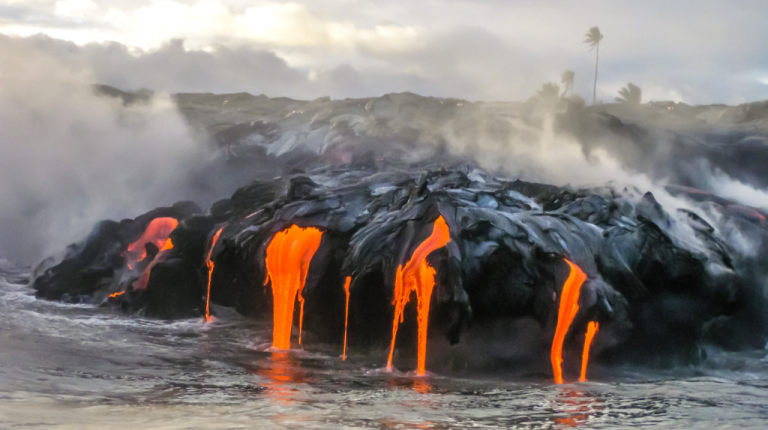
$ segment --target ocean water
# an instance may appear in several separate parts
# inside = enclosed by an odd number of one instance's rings
[[[544,378],[476,377],[430,374],[424,377],[382,370],[382,351],[351,352],[347,360],[342,362],[338,345],[314,345],[287,352],[270,352],[271,328],[226,312],[210,324],[198,319],[166,322],[124,315],[115,310],[87,305],[68,305],[34,299],[32,289],[0,274],[0,429],[352,429],[356,428],[405,429],[523,428],[528,429],[590,428],[768,428],[768,362],[766,351],[738,354],[713,351],[702,367],[659,370],[626,367],[603,370],[598,381],[557,385]]]

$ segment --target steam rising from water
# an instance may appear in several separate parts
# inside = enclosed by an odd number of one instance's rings
[[[124,106],[120,100],[95,95],[90,86],[93,82],[89,70],[72,66],[40,52],[19,49],[12,44],[0,44],[0,190],[0,254],[31,264],[83,237],[99,219],[134,217],[154,207],[171,203],[184,195],[184,174],[202,159],[203,144],[190,131],[168,96],[160,94],[147,102]]]

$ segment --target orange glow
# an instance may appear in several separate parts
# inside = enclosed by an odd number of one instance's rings
[[[214,268],[214,264],[211,260],[211,255],[217,241],[224,227],[223,225],[213,236],[211,245],[206,255],[205,263],[208,268],[208,281],[207,288],[206,307],[205,318],[206,322],[210,322],[210,289],[211,285],[212,273]]]
[[[301,334],[303,319],[303,309],[304,299],[301,293],[304,287],[311,259],[319,247],[323,232],[314,227],[302,228],[294,225],[289,228],[274,235],[267,248],[265,262],[268,274],[265,283],[271,281],[274,305],[273,328],[273,347],[280,349],[290,349],[290,340],[295,302],[297,298],[301,304],[299,342],[301,344]]]
[[[290,384],[304,382],[301,374],[297,372],[299,367],[297,362],[289,353],[283,352],[272,352],[271,357],[271,363],[268,367],[256,370],[256,373],[263,377],[269,378],[270,381],[261,384],[268,388],[267,396],[274,401],[286,405],[290,405],[296,390],[290,388]]]
[[[581,374],[579,381],[582,382],[586,382],[586,373],[588,364],[590,347],[594,337],[597,332],[599,328],[599,323],[593,321],[588,324],[587,331],[585,338],[582,360]]]
[[[559,384],[563,383],[561,366],[562,362],[562,349],[564,340],[570,326],[579,308],[578,301],[582,284],[586,280],[586,276],[580,268],[565,258],[566,263],[570,266],[570,273],[564,284],[561,292],[557,326],[551,352],[551,360],[554,372],[555,382]]]
[[[595,414],[605,408],[601,405],[602,401],[587,392],[567,390],[561,393],[562,400],[560,405],[556,405],[556,411],[560,414],[564,414],[567,416],[554,419],[555,423],[563,425],[565,427],[578,427],[585,426],[588,422]]]
[[[130,244],[126,253],[124,253],[129,268],[132,269],[136,262],[146,259],[146,253],[145,244],[152,243],[160,250],[165,250],[169,245],[172,249],[172,244],[168,238],[171,232],[179,225],[176,219],[168,217],[154,218],[149,224],[142,235],[137,241]]]
[[[108,295],[108,298],[112,298],[117,297],[125,293],[127,291],[121,291],[123,292],[118,292]]]
[[[345,328],[344,338],[343,351],[343,355],[342,360],[346,360],[347,333],[347,328],[348,320],[350,291],[349,289],[351,281],[351,277],[346,277],[344,288],[346,293]]]
[[[171,239],[169,238],[168,238],[165,243],[163,247],[160,250],[160,252],[168,250],[173,249],[173,244]]]
[[[416,291],[417,299],[418,323],[418,351],[417,374],[422,376],[425,372],[425,366],[428,319],[431,296],[435,284],[434,277],[437,271],[427,263],[426,258],[434,250],[444,247],[450,240],[450,234],[448,226],[443,217],[439,216],[435,221],[431,235],[417,247],[412,256],[405,266],[398,266],[395,282],[395,288],[393,304],[395,308],[393,323],[391,350],[388,358],[387,369],[391,370],[396,337],[399,324],[402,323],[404,307],[408,302],[412,291]]]

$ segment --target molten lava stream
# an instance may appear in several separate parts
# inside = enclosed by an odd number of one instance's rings
[[[599,328],[599,323],[593,321],[588,324],[583,351],[582,358],[582,362],[581,373],[579,381],[582,382],[586,382],[586,373],[588,364],[590,347],[594,337],[597,332]]]
[[[169,245],[168,238],[172,231],[177,227],[179,223],[176,219],[168,217],[154,218],[148,225],[141,237],[137,241],[130,244],[126,253],[126,258],[128,266],[132,269],[136,262],[143,261],[146,257],[146,253],[145,244],[152,243],[161,251],[165,249]]]
[[[351,281],[351,277],[346,277],[344,288],[346,293],[345,319],[345,327],[343,349],[343,355],[341,359],[346,360],[347,333],[349,307],[350,289],[349,291]]]
[[[290,340],[295,302],[297,297],[301,305],[299,343],[301,343],[301,334],[303,319],[303,305],[304,299],[301,293],[304,287],[311,259],[319,247],[322,236],[322,232],[315,227],[303,228],[294,225],[289,228],[274,235],[267,248],[265,261],[268,275],[265,284],[271,280],[273,296],[273,347],[280,349],[290,349]]]
[[[427,263],[426,258],[434,250],[444,247],[450,240],[450,234],[448,226],[443,217],[439,216],[435,221],[431,235],[417,247],[412,256],[405,266],[398,266],[395,282],[395,288],[393,304],[395,305],[391,347],[387,365],[388,370],[392,370],[392,362],[398,326],[403,320],[404,307],[408,302],[412,291],[416,291],[417,299],[418,323],[418,350],[417,375],[425,375],[425,369],[428,318],[431,296],[435,283],[434,278],[436,271]]]
[[[206,322],[210,322],[210,291],[212,275],[214,267],[214,264],[211,260],[211,255],[217,241],[224,227],[223,225],[213,236],[211,245],[206,255],[205,262],[208,269],[208,282],[207,286],[206,307],[205,318]]]
[[[562,349],[564,340],[570,326],[579,308],[578,301],[582,284],[586,280],[586,276],[580,268],[565,258],[566,263],[570,266],[570,272],[568,277],[564,284],[561,292],[557,326],[551,352],[551,360],[555,378],[555,382],[559,384],[563,383],[561,366],[562,360]]]
[[[142,290],[146,289],[152,268],[157,264],[164,261],[167,257],[169,251],[173,249],[173,245],[172,240],[168,238],[162,248],[142,273],[138,280],[133,282],[132,286],[133,290]]]

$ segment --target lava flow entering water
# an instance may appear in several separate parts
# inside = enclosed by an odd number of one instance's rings
[[[425,366],[428,319],[431,296],[435,283],[436,270],[427,263],[426,258],[432,251],[444,247],[450,240],[450,234],[448,226],[444,218],[440,215],[435,221],[431,235],[418,246],[405,266],[398,266],[395,282],[394,300],[395,310],[390,354],[388,358],[387,369],[391,370],[396,337],[399,324],[402,323],[404,307],[408,302],[412,291],[416,291],[417,299],[418,323],[418,351],[417,374],[422,376],[425,372]]]
[[[343,354],[342,359],[346,361],[347,332],[348,319],[349,311],[349,307],[350,289],[349,291],[351,280],[351,276],[346,277],[344,288],[346,293],[345,321],[345,328],[343,348]]]
[[[599,328],[599,323],[593,321],[588,324],[583,351],[582,358],[582,362],[581,373],[579,381],[584,382],[586,381],[586,373],[588,364],[590,347],[594,337],[597,332]]]
[[[578,301],[582,284],[586,280],[586,276],[580,268],[565,258],[566,263],[570,266],[570,272],[568,277],[564,284],[561,292],[558,319],[555,336],[553,341],[551,353],[551,359],[555,378],[555,382],[559,384],[563,383],[561,364],[562,362],[562,349],[564,340],[568,330],[579,308]]]
[[[211,260],[211,255],[217,241],[224,227],[223,226],[217,230],[212,239],[211,245],[206,255],[205,263],[208,269],[208,281],[207,286],[206,307],[205,318],[206,322],[210,322],[210,294],[211,280],[214,267],[214,263]]]
[[[275,234],[267,247],[265,264],[267,269],[267,277],[265,281],[265,285],[271,280],[274,304],[273,329],[273,347],[280,349],[290,349],[290,338],[293,319],[294,307],[297,296],[301,307],[299,329],[299,343],[301,343],[301,333],[303,321],[303,309],[304,299],[301,293],[304,287],[311,259],[319,247],[323,232],[314,227],[302,228],[294,225],[289,228]]]

